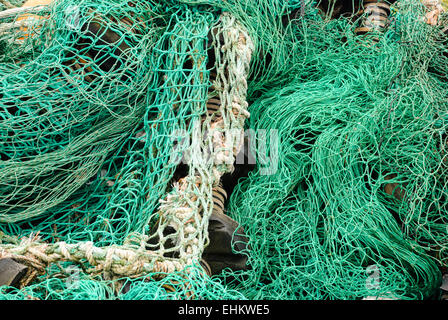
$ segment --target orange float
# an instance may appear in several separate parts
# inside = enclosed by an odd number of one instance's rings
[[[22,8],[29,7],[37,7],[49,5],[54,1],[52,0],[27,0],[22,6]],[[35,20],[39,20],[47,18],[47,17],[29,13],[27,13],[19,16],[16,21]],[[23,32],[29,32],[18,38],[18,40],[22,40],[22,41],[31,36],[38,28],[29,31],[27,26],[24,26],[19,29]]]

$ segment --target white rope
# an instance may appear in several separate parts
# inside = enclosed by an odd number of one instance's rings
[[[51,6],[47,5],[41,5],[43,6],[27,7],[22,7],[14,8],[2,11],[0,11],[0,19],[17,16],[18,15],[28,13],[33,13],[45,11],[49,11]]]

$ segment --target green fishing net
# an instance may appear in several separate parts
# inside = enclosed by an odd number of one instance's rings
[[[248,0],[244,1],[196,0],[168,1],[85,1],[63,0],[37,10],[5,15],[6,8],[0,7],[0,248],[21,256],[36,243],[46,249],[47,257],[62,256],[68,259],[44,264],[29,259],[30,264],[45,270],[23,289],[0,287],[0,299],[361,299],[371,297],[397,299],[428,299],[436,294],[448,260],[447,195],[447,46],[442,26],[431,26],[422,21],[426,9],[419,1],[403,0],[395,3],[387,30],[378,34],[359,35],[354,30],[363,20],[353,15],[331,19],[318,9],[317,1]],[[207,219],[211,211],[211,190],[223,172],[233,171],[231,166],[212,166],[195,157],[195,152],[208,146],[203,140],[193,147],[179,142],[186,137],[199,137],[196,129],[214,127],[205,117],[207,100],[217,92],[226,105],[246,98],[250,117],[244,124],[256,162],[254,170],[239,180],[227,204],[227,214],[240,223],[249,241],[244,253],[248,258],[247,270],[235,271],[228,269],[212,277],[204,273],[198,259],[207,243]],[[244,75],[244,66],[230,53],[221,57],[220,36],[232,47],[230,26],[238,22],[254,44],[250,65],[247,83],[231,75]],[[113,248],[116,255],[127,259],[134,250],[155,252],[136,274],[91,271],[96,262],[110,267],[116,259],[100,248]],[[175,172],[179,162],[172,159],[191,153],[185,184],[178,184]],[[181,228],[176,207],[192,209],[195,229]],[[223,121],[227,130],[243,124],[229,112]],[[167,225],[178,227],[175,236],[163,233]],[[215,51],[216,65],[210,66],[210,48]],[[156,269],[162,257],[171,264]],[[211,78],[214,73],[220,75],[217,83]]]

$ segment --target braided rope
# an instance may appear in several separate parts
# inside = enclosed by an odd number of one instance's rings
[[[12,8],[7,10],[1,11],[0,14],[0,19],[4,18],[17,16],[18,14],[31,13],[41,12],[45,10],[50,10],[49,6],[43,5],[44,6],[24,7]]]
[[[0,258],[11,258],[24,263],[41,273],[45,273],[45,267],[51,263],[63,261],[69,261],[77,263],[81,263],[86,259],[93,268],[88,273],[97,273],[108,272],[114,275],[134,277],[144,274],[152,272],[170,273],[182,269],[181,264],[174,260],[163,260],[153,259],[158,255],[154,252],[146,250],[144,246],[138,248],[127,246],[120,246],[96,247],[93,242],[88,241],[72,244],[68,244],[62,241],[53,244],[41,243],[30,238],[22,239],[21,244],[9,244],[3,245],[0,249]]]

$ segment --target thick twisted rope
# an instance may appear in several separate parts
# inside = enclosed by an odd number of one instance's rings
[[[98,273],[107,272],[119,276],[126,276],[133,277],[152,272],[170,273],[181,269],[181,265],[176,261],[167,259],[161,260],[156,258],[156,253],[145,249],[143,240],[140,247],[130,246],[125,245],[119,246],[114,245],[105,247],[97,247],[91,241],[68,244],[63,241],[51,244],[45,243],[41,243],[31,238],[24,238],[20,243],[8,244],[3,244],[0,249],[0,258],[12,258],[18,261],[23,262],[43,273],[46,266],[54,262],[67,261],[78,263],[86,261],[93,267],[88,273]]]

